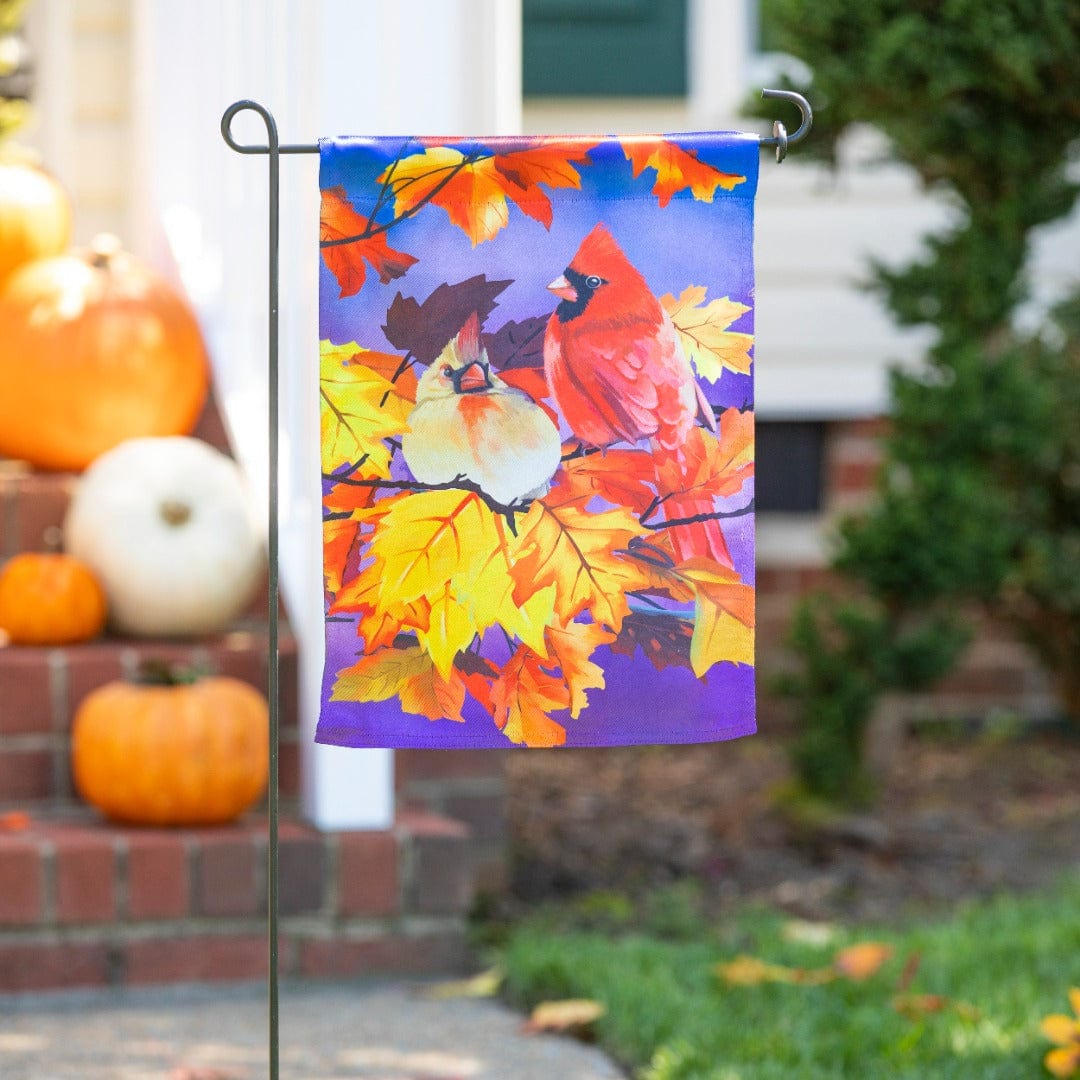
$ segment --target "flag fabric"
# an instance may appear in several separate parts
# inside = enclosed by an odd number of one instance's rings
[[[326,654],[317,742],[356,747],[499,748],[706,742],[754,731],[754,629],[753,216],[758,160],[756,135],[709,133],[654,136],[484,138],[336,138],[321,141],[320,382]]]

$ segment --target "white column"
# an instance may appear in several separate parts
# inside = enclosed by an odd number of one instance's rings
[[[190,0],[182,5],[135,0],[135,13],[138,170],[133,218],[149,243],[160,219],[178,268],[204,319],[213,350],[218,393],[235,447],[258,492],[266,490],[266,157],[239,156],[226,147],[217,131],[221,113],[234,99],[254,98],[274,112],[282,142],[309,143],[324,134],[511,131],[520,124],[520,15],[517,4],[498,0],[241,0]],[[393,752],[350,750],[313,744],[323,655],[317,384],[318,157],[292,156],[281,159],[281,567],[283,588],[300,649],[302,795],[305,813],[315,824],[328,829],[386,827],[393,815]],[[233,129],[241,142],[266,142],[257,117],[240,117]]]

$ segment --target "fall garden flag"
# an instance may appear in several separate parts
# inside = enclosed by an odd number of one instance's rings
[[[324,140],[321,145],[321,383],[326,656],[318,741],[347,746],[459,748],[702,742],[754,731],[753,390],[753,209],[758,157],[757,136],[698,134],[660,137]]]

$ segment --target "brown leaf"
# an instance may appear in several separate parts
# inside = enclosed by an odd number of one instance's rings
[[[446,345],[461,330],[469,316],[476,313],[481,325],[496,306],[496,298],[511,284],[512,280],[490,281],[482,274],[455,284],[441,284],[421,303],[398,292],[390,305],[383,328],[388,340],[396,348],[412,354],[418,362],[427,365],[434,361]]]
[[[690,621],[674,614],[650,614],[634,612],[624,619],[620,633],[611,646],[612,651],[631,657],[636,648],[640,649],[658,671],[674,666],[684,667],[691,671],[690,648],[694,625]]]
[[[534,316],[520,321],[510,320],[495,332],[482,336],[491,364],[501,371],[517,368],[542,368],[544,337],[548,320],[548,316]]]
[[[528,1021],[524,1024],[522,1030],[531,1034],[543,1032],[563,1032],[586,1028],[606,1013],[606,1006],[600,1002],[589,999],[569,999],[565,1000],[539,1003],[533,1010]]]

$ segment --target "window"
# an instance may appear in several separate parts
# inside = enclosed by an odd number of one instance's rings
[[[820,422],[779,422],[758,420],[756,427],[755,507],[758,512],[815,513],[821,511],[824,434],[826,425]]]
[[[685,96],[687,92],[687,0],[523,0],[523,83],[525,96]]]

